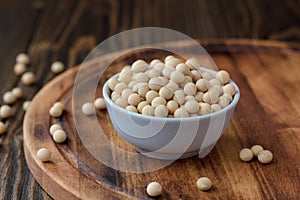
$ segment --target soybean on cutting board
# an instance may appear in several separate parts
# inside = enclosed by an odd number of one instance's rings
[[[299,135],[300,129],[300,96],[298,92],[300,88],[300,45],[269,41],[226,40],[224,41],[207,41],[201,43],[211,55],[220,69],[225,69],[229,71],[233,80],[239,85],[242,96],[228,128],[209,155],[202,159],[195,157],[177,161],[167,167],[153,172],[143,173],[127,173],[112,169],[102,164],[93,157],[85,148],[77,134],[72,113],[72,89],[78,67],[69,70],[52,81],[37,94],[25,116],[24,127],[24,147],[27,163],[33,175],[46,192],[56,199],[151,199],[145,192],[147,184],[152,181],[159,181],[163,188],[163,192],[159,199],[298,199],[300,190],[300,162],[299,151],[300,139]],[[146,59],[165,56],[165,52],[148,49],[133,52],[129,55],[123,55],[106,70],[99,83],[97,93],[101,95],[101,87],[106,79],[120,70],[123,65],[131,62],[138,58]],[[255,144],[260,144],[274,153],[274,161],[267,165],[260,164],[256,159],[248,163],[240,161],[238,155],[241,148],[250,147]],[[111,143],[127,151],[135,152],[134,148],[117,135],[113,128],[106,111],[97,111],[97,116],[100,124]],[[57,122],[61,124],[68,134],[68,140],[62,144],[56,144],[52,141],[49,131],[50,124]],[[55,101],[61,101],[65,103],[66,109],[61,119],[50,118],[48,111]],[[202,176],[207,176],[213,181],[213,188],[207,192],[201,192],[196,185],[196,180]],[[42,147],[48,147],[52,153],[51,162],[43,163],[36,158],[36,151]],[[88,62],[90,67],[101,66],[112,55],[107,55]],[[169,45],[175,48],[179,46],[188,50],[194,47],[188,42],[183,41]],[[86,74],[87,80],[99,75],[91,72]],[[127,162],[126,158],[118,158],[115,162]],[[115,160],[113,153],[108,156]]]

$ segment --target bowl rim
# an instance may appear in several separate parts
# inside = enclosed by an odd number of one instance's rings
[[[118,73],[108,79],[105,83],[102,90],[102,94],[106,104],[110,104],[115,109],[122,112],[126,112],[131,115],[136,117],[143,118],[149,120],[149,119],[154,120],[159,120],[159,121],[163,120],[177,122],[182,121],[199,120],[211,118],[225,112],[225,113],[229,110],[230,110],[236,106],[239,100],[240,96],[240,91],[237,85],[234,81],[230,80],[229,84],[231,84],[235,87],[236,91],[236,93],[233,97],[233,99],[230,104],[218,111],[211,113],[203,115],[195,116],[191,117],[179,118],[169,117],[171,118],[165,117],[161,117],[144,115],[142,114],[133,112],[119,106],[114,103],[109,96],[109,91],[108,84],[109,80],[115,77],[118,77],[120,73]],[[214,74],[218,72],[216,71],[208,68],[200,67],[198,68],[202,71],[209,72]]]

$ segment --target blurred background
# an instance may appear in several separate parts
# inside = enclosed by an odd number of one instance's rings
[[[0,7],[0,61],[1,67],[8,67],[13,65],[15,55],[20,52],[28,52],[32,56],[46,52],[45,56],[59,59],[71,66],[81,61],[90,50],[106,38],[120,32],[133,28],[148,26],[153,26],[173,29],[188,35],[193,38],[205,39],[226,38],[247,38],[295,41],[300,41],[300,0],[294,0],[212,0],[88,0],[27,0],[23,1],[13,0],[1,0]]]
[[[32,63],[40,68],[37,73],[49,73],[51,61],[61,60],[69,67],[81,63],[89,52],[98,44],[110,36],[129,29],[148,26],[162,27],[176,30],[196,39],[211,39],[242,38],[272,40],[281,40],[291,42],[300,42],[300,0],[294,0],[208,0],[58,0],[26,0],[22,1],[16,0],[1,0],[0,9],[0,77],[3,87],[10,87],[13,79],[17,80],[13,75],[12,68],[14,64],[16,55],[21,52],[27,52],[32,58]]]

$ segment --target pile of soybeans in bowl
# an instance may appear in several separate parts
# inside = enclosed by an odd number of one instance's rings
[[[182,61],[174,56],[170,55],[163,60],[155,59],[148,63],[144,60],[138,59],[130,65],[124,66],[119,74],[117,74],[108,80],[108,86],[110,90],[110,98],[115,104],[129,111],[149,116],[176,118],[181,118],[199,116],[219,111],[230,104],[237,90],[231,81],[229,73],[224,70],[216,71],[209,69],[200,67],[195,58]]]

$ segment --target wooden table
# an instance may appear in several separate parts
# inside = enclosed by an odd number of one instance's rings
[[[13,67],[15,56],[20,52],[28,52],[32,59],[30,70],[35,72],[39,81],[34,87],[24,87],[25,99],[31,99],[38,90],[54,76],[50,72],[50,65],[52,61],[61,60],[70,68],[81,62],[92,48],[108,37],[122,31],[132,28],[144,26],[158,26],[175,29],[195,38],[205,39],[212,38],[255,38],[294,41],[300,41],[299,3],[293,0],[272,2],[264,1],[246,1],[242,4],[237,1],[229,1],[223,2],[215,1],[175,1],[126,1],[28,1],[4,0],[0,4],[0,74],[1,94],[17,85],[21,85],[18,77],[13,74]],[[19,111],[9,121],[8,132],[0,137],[0,199],[51,199],[35,181],[27,167],[24,156],[23,147],[22,125],[23,121],[22,103],[18,102],[14,108]],[[300,129],[296,119],[299,119],[299,109],[295,111],[285,115],[286,118],[291,117],[295,122],[293,129],[285,129],[287,134]],[[287,91],[291,103],[297,108],[298,97],[293,95],[293,87]],[[299,177],[299,171],[289,162],[287,166],[279,166],[290,168],[295,174],[295,178]],[[291,141],[292,149],[292,155],[299,153],[298,144]],[[266,192],[262,194],[269,198],[277,196]],[[277,193],[283,195],[277,197],[278,199],[286,197],[283,193]],[[261,187],[262,191],[271,191],[267,188]],[[267,109],[272,109],[268,105],[263,103]],[[278,180],[285,184],[286,179]],[[285,154],[279,154],[284,160]],[[269,125],[260,128],[270,128]],[[245,145],[251,142],[243,141]],[[242,198],[242,196],[235,196],[235,198]],[[265,87],[263,91],[269,91]],[[247,137],[252,143],[251,137]],[[295,83],[300,82],[294,79]],[[299,184],[292,187],[299,187]],[[255,83],[250,81],[250,85]],[[289,194],[288,187],[286,193]],[[273,145],[277,148],[281,147]]]

